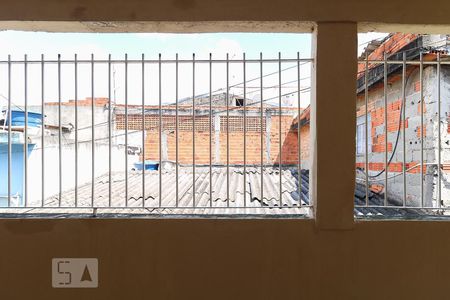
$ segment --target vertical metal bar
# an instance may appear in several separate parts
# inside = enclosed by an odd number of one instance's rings
[[[279,108],[279,122],[278,126],[279,144],[279,185],[280,208],[281,207],[283,206],[282,199],[282,192],[283,194],[282,187],[282,133],[281,129],[282,123],[282,112],[281,108],[282,102],[281,98],[282,93],[281,88],[282,90],[281,69],[281,52],[279,52],[278,55],[278,83],[279,89],[278,87],[279,93],[278,92]]]
[[[195,203],[196,197],[195,192],[196,194],[195,181],[196,183],[195,172],[196,168],[195,167],[195,120],[195,52],[193,55],[193,66],[192,64],[193,72],[193,86],[192,111],[192,139],[193,147],[192,151],[193,173],[193,188],[192,186],[193,192],[193,207],[195,207]]]
[[[91,173],[92,171],[91,178],[92,182],[91,187],[91,204],[92,208],[94,206],[95,186],[95,121],[94,104],[95,100],[94,95],[94,54],[91,54],[91,101],[91,135],[92,139],[91,146],[92,147],[91,154],[91,168],[92,166]]]
[[[12,151],[11,130],[11,121],[12,117],[11,106],[11,55],[8,55],[8,118],[8,152],[8,203],[8,207],[12,206],[11,205],[12,182],[11,172],[12,166]]]
[[[178,57],[178,53],[176,54],[175,69],[175,87],[176,109],[176,142],[176,194],[176,207],[178,207],[179,199],[179,144],[178,140],[179,134],[179,124],[178,103],[178,74],[179,70]]]
[[[158,67],[158,84],[159,102],[158,100],[159,108],[159,127],[158,125],[159,131],[159,164],[158,168],[159,172],[159,195],[158,193],[159,201],[159,207],[163,206],[162,205],[162,125],[163,127],[162,120],[162,102],[161,73],[161,53],[159,54]]]
[[[24,58],[24,97],[25,115],[24,122],[25,120],[24,135],[24,207],[27,207],[28,201],[28,96],[27,92],[28,84],[27,80],[28,72],[27,68],[28,68],[27,56],[25,53]]]
[[[384,128],[385,142],[384,160],[385,170],[385,176],[384,180],[385,186],[384,201],[384,205],[387,206],[388,204],[388,200],[387,202],[388,196],[387,197],[388,192],[388,138],[388,129],[387,131],[388,122],[387,117],[388,119],[388,112],[387,114],[388,108],[387,86],[388,84],[388,72],[387,55],[388,54],[384,53],[384,120],[385,124]]]
[[[59,148],[58,146],[59,154],[59,189],[58,206],[61,206],[62,194],[62,123],[61,102],[61,56],[62,55],[58,54],[58,140]]]
[[[124,77],[125,83],[125,137],[124,135],[125,141],[125,152],[124,150],[125,158],[125,206],[128,207],[128,125],[129,127],[128,120],[128,56],[129,55],[125,54],[125,74],[124,72],[125,78]]]
[[[108,57],[108,180],[108,207],[111,207],[112,203],[112,118],[111,111],[112,113],[111,96],[111,67],[112,69],[111,60],[111,54],[109,54]]]
[[[212,184],[213,186],[212,179],[212,128],[213,124],[212,122],[213,118],[212,111],[212,55],[210,52],[209,57],[209,185],[210,203],[210,207],[214,206],[213,205],[213,195]]]
[[[441,192],[442,194],[441,187],[442,183],[441,182],[442,178],[441,169],[441,83],[440,85],[441,79],[441,57],[440,52],[438,52],[437,57],[437,84],[438,118],[438,166],[437,170],[438,174],[438,193],[437,197],[438,207],[441,208]]]
[[[230,195],[229,186],[230,182],[229,175],[229,146],[230,148],[229,139],[229,55],[227,52],[226,57],[226,138],[227,142],[226,155],[226,162],[227,160],[226,167],[227,191],[227,207],[229,207],[229,203]]]
[[[142,90],[142,118],[141,122],[142,132],[142,161],[143,165],[142,172],[142,207],[145,207],[145,201],[146,197],[145,193],[146,189],[145,174],[145,58],[144,54],[142,54],[141,71],[142,76],[141,80]]]
[[[247,172],[247,154],[246,150],[247,144],[247,116],[246,111],[247,113],[246,100],[246,55],[247,54],[243,53],[243,112],[244,118],[243,122],[244,136],[243,151],[244,159],[244,170],[243,174],[244,188],[243,187],[244,195],[244,207],[247,207],[247,204],[246,200],[247,196],[247,177],[246,179]]]
[[[364,87],[365,93],[365,184],[365,194],[366,192],[365,199],[365,205],[368,206],[369,204],[369,171],[368,150],[369,133],[368,118],[368,113],[369,115],[368,106],[368,71],[369,65],[368,61],[370,55],[366,54],[365,69],[365,89]]]
[[[42,197],[41,203],[41,207],[45,206],[44,205],[45,197],[45,141],[45,115],[44,84],[44,56],[45,55],[41,54],[41,124],[42,128],[41,129],[41,199]]]
[[[402,117],[403,121],[402,126],[403,148],[403,168],[402,172],[403,178],[403,205],[405,208],[406,204],[406,193],[407,189],[406,180],[406,134],[405,130],[406,118],[406,67],[407,69],[406,62],[406,52],[403,52],[402,76],[402,106],[403,104]]]
[[[298,174],[298,188],[299,202],[299,206],[303,205],[302,204],[302,178],[301,171],[302,167],[301,162],[302,164],[301,153],[301,124],[300,120],[301,114],[301,82],[300,78],[301,74],[300,65],[300,54],[301,53],[297,52],[297,94],[298,100],[297,98],[298,112],[297,110],[298,118],[297,116],[298,121],[297,125],[298,145],[298,170],[297,168]]]
[[[423,184],[424,176],[423,172],[424,160],[424,119],[423,115],[424,107],[423,83],[423,54],[421,51],[420,56],[420,70],[419,74],[420,80],[420,112],[421,110],[420,119],[421,124],[420,129],[420,143],[421,147],[420,174],[420,179],[421,183],[420,187],[420,196],[421,196],[420,200],[421,206],[422,208],[424,205],[424,182]]]
[[[260,160],[261,164],[260,175],[260,180],[261,206],[264,206],[264,141],[263,120],[264,115],[263,94],[263,55],[261,51],[260,53],[260,96],[261,100],[260,107]]]
[[[77,54],[75,54],[74,67],[74,90],[75,98],[74,96],[75,108],[75,160],[75,193],[75,207],[79,206],[78,205],[78,67]]]

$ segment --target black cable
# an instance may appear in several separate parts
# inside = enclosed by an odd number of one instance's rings
[[[383,174],[389,166],[391,163],[397,148],[399,139],[402,119],[404,106],[406,101],[407,97],[405,93],[405,99],[403,99],[402,104],[400,108],[400,115],[397,133],[396,140],[394,147],[393,147],[391,155],[387,163],[387,166],[377,174],[375,175],[368,175],[369,178],[375,178]],[[411,75],[414,72],[411,72],[407,77],[405,81],[405,90]],[[387,120],[383,120],[385,121],[385,126],[387,126]],[[385,138],[387,141],[387,136]],[[387,151],[387,149],[384,150]]]
[[[280,72],[278,71],[277,71],[265,74],[261,77],[262,76],[255,77],[244,82],[237,83],[229,86],[229,89],[233,88],[242,84],[252,82],[257,80],[263,78],[278,74]],[[190,101],[193,97],[188,97],[178,100],[178,104],[182,104],[184,102]],[[295,65],[282,69],[281,72],[289,70],[297,67],[296,63]],[[225,88],[219,88],[211,92],[214,93],[212,94],[226,90],[226,86]],[[205,94],[195,95],[196,98],[206,97],[210,94],[208,93],[203,93]],[[307,64],[313,62],[311,61],[306,61],[299,64],[302,65]]]

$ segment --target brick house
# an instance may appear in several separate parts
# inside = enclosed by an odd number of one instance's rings
[[[384,170],[385,142],[385,124],[387,124],[387,146],[389,163],[388,168],[388,195],[400,202],[403,198],[403,169],[406,169],[406,205],[416,205],[420,203],[421,191],[421,182],[423,179],[424,206],[437,206],[438,140],[439,128],[447,128],[441,134],[442,143],[441,147],[442,165],[450,161],[449,148],[448,115],[450,111],[449,86],[450,69],[445,65],[441,65],[441,120],[438,120],[437,72],[436,66],[426,64],[423,69],[423,146],[423,178],[421,178],[421,109],[422,105],[420,96],[421,88],[419,66],[411,65],[406,68],[405,91],[406,101],[402,104],[402,70],[400,65],[392,65],[388,69],[387,106],[387,123],[384,119],[384,84],[379,72],[383,65],[369,66],[368,76],[369,86],[368,94],[369,128],[369,174],[373,185],[384,185],[384,174],[379,174]],[[448,37],[444,35],[393,34],[387,37],[384,42],[372,52],[366,52],[370,59],[382,59],[385,52],[390,60],[401,60],[405,52],[408,60],[418,60],[422,51],[424,60],[435,60],[439,51],[444,61],[447,57],[448,47]],[[360,132],[365,131],[364,65],[360,64],[357,69],[362,72],[358,73],[357,116],[357,167],[363,171],[365,167],[365,150],[362,146],[365,142],[365,135]],[[447,174],[444,169],[442,176],[442,199],[445,205],[449,204],[450,198],[448,191]],[[405,162],[403,162],[403,139],[405,143]],[[405,120],[401,117],[403,109],[405,113]],[[403,126],[406,131],[403,138]]]
[[[384,194],[385,162],[385,124],[387,123],[388,182],[387,191],[390,204],[395,205],[403,202],[403,168],[406,168],[406,205],[419,205],[421,196],[421,176],[420,172],[421,152],[421,110],[419,65],[408,65],[406,72],[405,104],[402,100],[402,65],[388,65],[387,110],[387,122],[383,119],[385,114],[384,93],[384,64],[369,64],[368,79],[368,112],[369,134],[367,155],[371,189]],[[450,68],[446,65],[441,65],[441,120],[438,120],[437,73],[436,65],[424,65],[423,70],[424,123],[424,165],[423,170],[424,206],[436,206],[438,181],[437,172],[439,123],[441,127],[441,139],[442,201],[445,206],[450,204],[449,174],[450,152],[450,132],[448,121],[450,114]],[[422,50],[424,60],[436,60],[437,52],[441,52],[441,59],[446,61],[450,38],[446,35],[398,34],[390,34],[383,41],[375,41],[369,44],[360,59],[364,60],[368,54],[370,60],[383,60],[385,52],[389,60],[402,60],[404,51],[408,60],[418,60]],[[365,184],[365,163],[366,159],[365,146],[366,141],[365,128],[366,111],[365,106],[365,64],[358,64],[358,70],[356,107],[357,105],[356,163],[358,182]],[[309,114],[307,108],[299,120],[309,135]],[[405,142],[405,162],[403,162],[403,139]],[[402,117],[403,108],[405,112],[405,121]],[[405,137],[403,138],[403,126],[405,130]]]
[[[242,165],[244,161],[244,101],[246,101],[246,111],[247,127],[246,131],[247,149],[246,164],[251,165],[261,165],[261,130],[263,134],[263,158],[266,165],[278,165],[279,159],[279,135],[280,117],[278,107],[270,104],[266,103],[261,117],[260,104],[252,100],[244,99],[231,95],[229,97],[229,114],[227,118],[226,109],[226,98],[223,93],[213,96],[211,133],[212,163],[216,165],[225,165],[227,161],[227,139],[229,143],[229,164],[234,165]],[[209,164],[210,122],[209,97],[200,97],[195,99],[196,110],[195,115],[195,164],[200,165]],[[179,163],[188,165],[193,163],[193,134],[192,99],[179,100],[178,111],[179,117],[178,130],[179,152]],[[281,107],[281,121],[282,165],[296,165],[298,161],[298,132],[293,126],[294,119],[298,113],[298,109],[290,107]],[[161,134],[162,146],[162,161],[176,161],[176,108],[174,104],[162,106],[161,118],[162,122]],[[146,147],[144,156],[146,160],[159,160],[159,106],[145,106]],[[129,106],[128,111],[129,130],[140,130],[142,126],[142,108]],[[116,130],[125,130],[125,122],[124,107],[116,104],[115,111]]]

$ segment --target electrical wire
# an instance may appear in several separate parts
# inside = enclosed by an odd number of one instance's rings
[[[0,94],[0,98],[4,98],[2,99],[5,100],[7,103],[10,102],[10,100],[6,97],[4,95]],[[25,111],[19,106],[13,102],[11,101],[11,103],[16,107],[23,112]]]
[[[398,128],[396,138],[395,144],[392,150],[391,155],[387,163],[387,167],[386,165],[378,174],[374,175],[368,175],[369,178],[374,178],[378,177],[384,173],[391,163],[394,156],[395,155],[399,140],[401,128],[402,121],[406,121],[402,119],[403,114],[402,114],[405,104],[406,100],[406,96],[405,94],[405,99],[403,99],[400,109],[400,115],[398,124]],[[405,90],[409,80],[412,73],[409,73],[405,81]],[[385,124],[386,127],[387,125],[387,120],[384,120]],[[385,138],[387,139],[387,135]],[[387,149],[384,150],[387,151]],[[366,173],[366,171],[363,172]]]
[[[278,74],[280,71],[276,71],[274,72],[268,73],[261,76],[255,77],[244,82],[237,83],[229,86],[229,89],[233,88],[240,85],[258,80],[259,79]],[[191,97],[186,97],[188,98],[180,99],[177,103],[181,104],[192,99]],[[292,69],[297,68],[297,64],[294,65],[283,69],[281,71],[282,72]],[[210,92],[194,96],[197,98],[210,96],[209,95],[209,93]],[[210,93],[215,93],[226,90],[226,87],[222,88],[220,88],[213,91]],[[313,61],[308,61],[300,64],[301,65],[308,64],[312,62]]]

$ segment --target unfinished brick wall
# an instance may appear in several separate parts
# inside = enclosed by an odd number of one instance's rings
[[[244,163],[244,118],[240,116],[230,116],[230,121],[228,127],[229,131],[227,135],[226,117],[222,115],[218,118],[213,118],[212,129],[212,163],[217,164],[227,164],[227,147],[229,164],[240,165]],[[263,117],[263,144],[261,149],[261,118],[254,116],[247,116],[247,129],[246,138],[247,142],[246,153],[246,164],[261,164],[261,150],[263,151],[264,164],[278,164],[279,158],[279,124],[280,116],[273,115],[269,118]],[[298,164],[298,130],[292,127],[293,115],[282,115],[281,120],[282,165]],[[210,149],[209,116],[197,116],[196,120],[195,141],[195,164],[210,164]],[[192,116],[180,116],[178,136],[179,152],[178,156],[180,164],[193,164],[193,145]],[[176,161],[176,136],[174,116],[162,116],[162,160]],[[159,160],[159,138],[158,115],[146,115],[145,125],[146,131],[145,160]],[[141,115],[128,115],[129,130],[139,130],[142,126]],[[309,146],[309,132],[302,130],[302,149],[308,150]],[[124,115],[116,115],[116,129],[125,129]],[[308,157],[308,153],[302,153],[302,157]],[[228,136],[229,145],[227,145],[227,136]],[[215,124],[220,121],[220,125]]]
[[[300,135],[301,143],[301,159],[303,168],[308,169],[309,169],[310,148],[310,125],[309,123],[301,127]]]
[[[368,113],[370,114],[369,133],[369,137],[371,140],[371,146],[369,150],[369,156],[370,160],[369,167],[369,171],[381,171],[384,167],[384,154],[386,145],[385,127],[385,111],[383,95],[383,90],[376,86],[369,94]],[[411,117],[417,118],[420,113],[420,102],[412,104],[407,102],[407,111],[405,120],[400,121],[402,104],[401,93],[399,89],[399,80],[391,80],[391,89],[389,93],[387,109],[387,126],[388,136],[387,151],[392,152],[398,130],[406,129],[408,134],[412,130],[414,130],[415,143],[420,136],[420,127],[409,129],[409,125]],[[403,168],[403,163],[395,160],[403,158],[397,155],[388,168],[389,172],[402,172]],[[357,117],[364,117],[366,112],[363,95],[359,95],[357,101]],[[416,89],[417,84],[414,80],[410,85],[411,87],[408,91],[408,96],[418,92]],[[358,162],[356,166],[363,169],[366,167],[364,163]],[[407,135],[407,142],[412,142],[412,135]],[[408,162],[406,167],[410,167],[416,164],[412,162]],[[359,161],[363,159],[363,155],[359,155]],[[410,171],[410,173],[416,173],[415,169]],[[425,127],[424,133],[427,132]],[[413,116],[410,112],[414,112]],[[401,150],[398,147],[397,151]]]
[[[145,123],[144,121],[145,130],[158,132],[159,128],[159,115],[153,114],[146,114],[145,117]],[[172,131],[176,130],[176,115],[162,115],[161,118],[162,128],[161,126],[162,131]],[[142,114],[132,114],[128,113],[128,130],[141,130],[142,126]],[[210,119],[209,116],[196,116],[195,123],[196,132],[209,132]],[[192,132],[193,123],[192,116],[183,115],[178,117],[178,127],[180,131],[188,131]],[[116,114],[115,121],[116,129],[121,130],[125,129],[125,114]],[[211,124],[214,131],[214,117]]]
[[[179,162],[182,164],[192,164],[193,158],[193,145],[192,132],[180,131],[178,137]],[[197,132],[195,140],[196,144],[196,164],[209,164],[209,132]],[[148,131],[146,135],[146,139],[145,160],[159,160],[159,133],[154,131]],[[162,133],[163,138],[167,141],[162,148],[162,159],[174,161],[176,160],[176,136],[175,132],[170,132],[166,133]],[[214,160],[214,147],[213,149],[213,162]],[[214,144],[214,133],[212,139]]]
[[[438,126],[436,96],[436,69],[432,67],[425,67],[423,71],[423,95],[424,99],[423,120],[423,146],[421,139],[421,109],[422,103],[420,95],[419,71],[415,68],[408,68],[405,92],[407,100],[402,104],[402,84],[401,77],[394,75],[389,77],[387,89],[387,123],[385,119],[385,107],[383,82],[378,83],[370,88],[368,98],[368,113],[370,114],[369,137],[372,144],[368,154],[368,169],[371,176],[378,176],[373,180],[377,180],[382,186],[386,173],[381,173],[385,167],[385,143],[387,138],[387,156],[391,161],[388,167],[388,193],[391,198],[403,199],[403,178],[402,173],[405,165],[406,171],[407,199],[408,203],[416,205],[420,200],[421,182],[424,182],[424,198],[430,206],[435,192],[435,182],[436,166],[426,164],[436,162]],[[357,117],[364,117],[366,112],[364,107],[365,103],[364,92],[357,97]],[[356,167],[365,170],[365,153],[359,153],[356,157]],[[421,178],[421,171],[420,164],[422,146],[423,148],[423,178]],[[443,109],[442,116],[444,117],[448,108],[443,100],[442,105]],[[406,116],[405,120],[401,121],[402,105]],[[442,69],[443,74],[447,74],[448,70]],[[441,88],[444,93],[449,91],[445,88]],[[387,137],[385,133],[385,126],[387,126]],[[403,135],[403,128],[405,128],[405,138]],[[403,154],[403,145],[406,150]],[[446,152],[442,151],[443,158]]]
[[[283,117],[281,119],[281,154],[282,164],[296,164],[298,161],[298,149],[297,130],[289,130],[293,121]],[[279,162],[280,158],[279,144],[280,140],[279,130],[280,126],[280,116],[273,116],[272,120],[270,136],[270,145],[271,149],[270,154],[270,160],[273,162]]]

